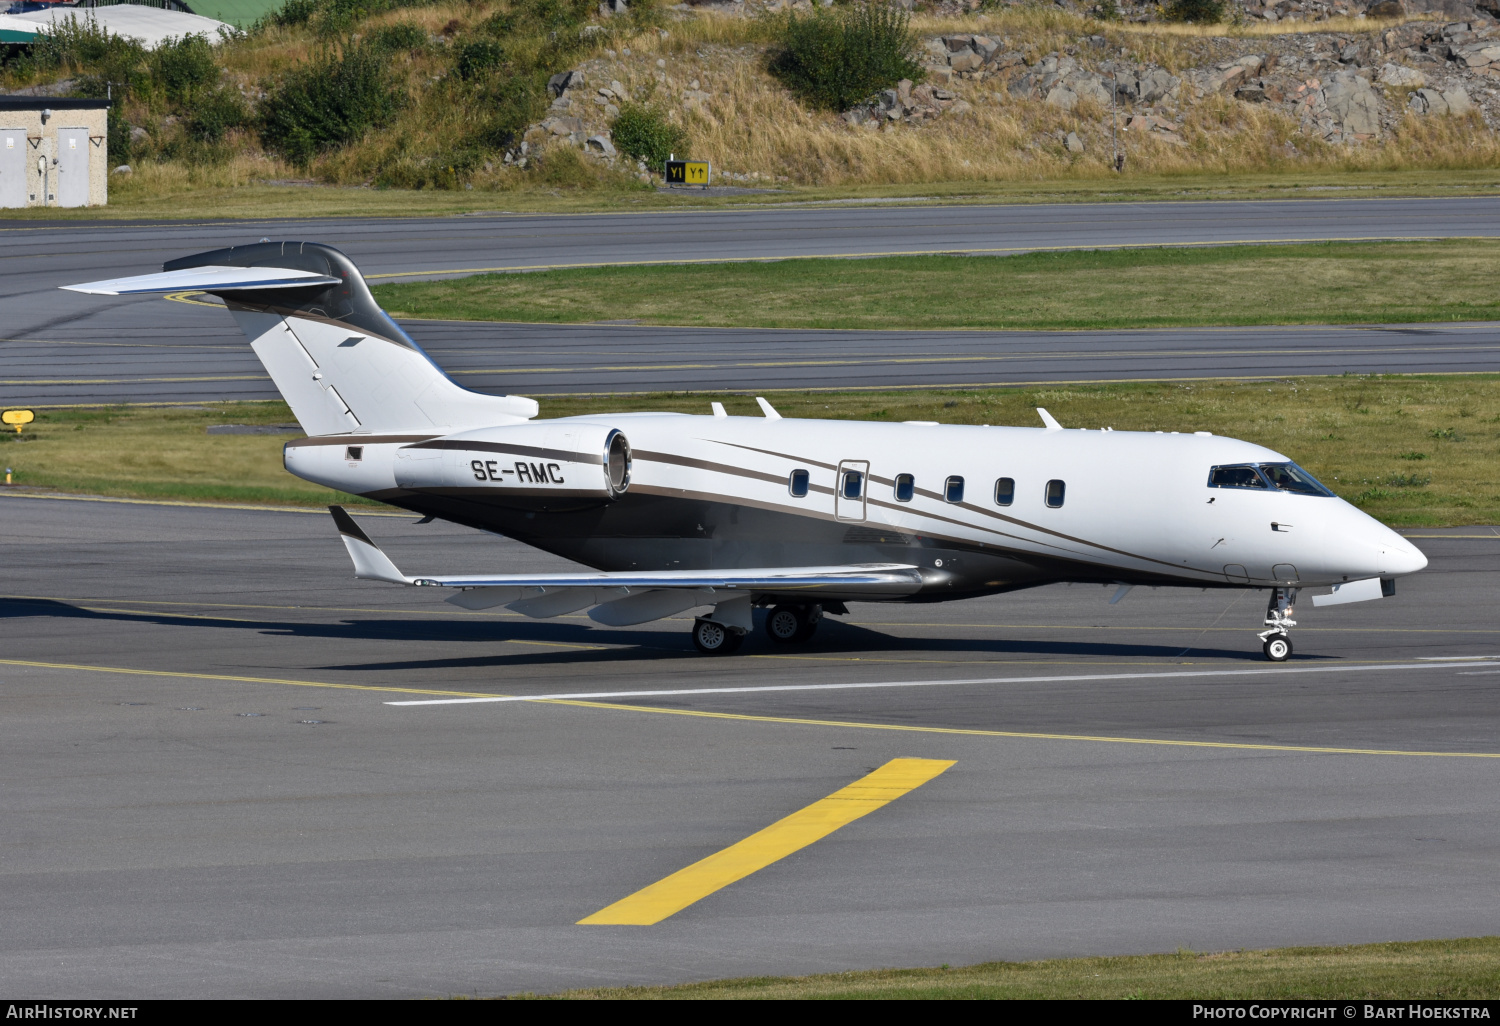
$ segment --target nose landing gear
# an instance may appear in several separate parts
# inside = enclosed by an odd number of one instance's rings
[[[1274,588],[1271,593],[1264,623],[1268,629],[1258,635],[1263,642],[1263,651],[1267,659],[1278,662],[1287,660],[1294,650],[1289,637],[1289,628],[1296,626],[1296,621],[1292,619],[1298,588]]]

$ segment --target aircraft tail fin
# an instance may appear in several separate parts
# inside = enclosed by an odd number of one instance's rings
[[[199,290],[222,298],[307,434],[451,432],[529,419],[539,411],[533,399],[475,393],[455,383],[376,303],[358,269],[344,253],[323,244],[286,241],[258,243],[202,253],[166,262],[162,273],[66,287],[74,292],[119,295]]]

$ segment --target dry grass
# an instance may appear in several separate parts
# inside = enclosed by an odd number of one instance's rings
[[[1340,1001],[1437,999],[1445,1002],[1491,1000],[1500,994],[1500,938],[1485,938],[1313,948],[1296,948],[1199,954],[1185,949],[1172,954],[991,963],[956,968],[888,969],[797,977],[765,977],[708,982],[669,987],[620,987],[569,991],[554,996],[560,999],[794,1000],[799,999],[1117,999],[1234,1000],[1319,999]]]

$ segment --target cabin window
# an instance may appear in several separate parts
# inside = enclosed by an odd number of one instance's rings
[[[1064,505],[1065,495],[1065,482],[1053,479],[1047,482],[1045,493],[1046,506],[1053,508],[1059,508]]]
[[[964,491],[964,478],[960,476],[951,476],[946,479],[944,495],[946,501],[952,503],[959,503],[963,501]]]
[[[351,461],[362,461],[363,450],[363,446],[348,446],[346,449],[346,460]]]
[[[895,478],[894,489],[894,495],[897,501],[910,502],[914,496],[914,476],[910,474],[900,474]]]
[[[1254,466],[1241,465],[1237,466],[1219,466],[1211,469],[1208,483],[1209,487],[1226,488],[1255,488],[1264,489],[1267,485]]]
[[[809,490],[809,472],[805,469],[797,469],[792,471],[789,477],[789,490],[791,495],[795,497],[805,497]]]
[[[1295,493],[1330,497],[1334,494],[1302,468],[1293,463],[1262,464],[1259,469],[1276,489]]]
[[[1002,506],[1008,506],[1013,503],[1015,488],[1015,483],[1013,479],[1006,477],[996,480],[994,498],[996,504]]]
[[[844,471],[842,482],[842,495],[848,499],[859,499],[863,492],[863,475],[861,471]]]

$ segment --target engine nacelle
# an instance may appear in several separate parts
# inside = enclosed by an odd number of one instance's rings
[[[503,502],[513,498],[532,506],[536,500],[612,500],[625,493],[630,483],[631,451],[623,432],[603,424],[562,420],[478,429],[402,446],[396,453],[394,476],[398,487],[415,491],[457,494]]]

